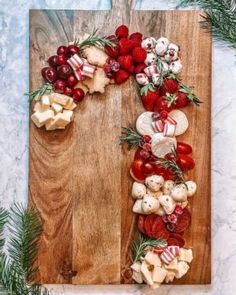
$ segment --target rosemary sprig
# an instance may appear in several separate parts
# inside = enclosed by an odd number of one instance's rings
[[[189,87],[187,86],[182,82],[180,82],[180,91],[186,94],[189,101],[193,103],[197,106],[200,106],[202,102],[194,93],[194,87],[192,86]]]
[[[147,251],[151,248],[158,247],[164,247],[168,244],[167,243],[165,240],[161,239],[153,240],[155,239],[148,239],[143,236],[140,234],[137,240],[133,243],[132,252],[132,259],[133,263],[134,263],[141,260],[145,256],[146,252]]]
[[[47,83],[45,83],[36,90],[34,90],[30,92],[27,94],[25,95],[28,95],[30,100],[32,100],[39,101],[44,94],[48,94],[52,92],[53,90],[53,86],[51,84]]]
[[[142,141],[142,137],[137,133],[135,129],[128,127],[122,127],[122,135],[120,137],[120,142],[121,144],[126,143],[128,144],[128,148],[139,147],[141,146]]]
[[[80,44],[78,39],[74,41],[74,44],[79,47],[82,52],[84,48],[88,46],[95,46],[99,48],[106,46],[106,45],[111,47],[115,47],[115,43],[110,40],[106,37],[105,36],[101,37],[97,35],[97,30],[94,30],[92,34],[90,35],[84,40],[83,40]]]

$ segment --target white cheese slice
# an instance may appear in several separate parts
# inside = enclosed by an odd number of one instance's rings
[[[164,158],[165,155],[171,152],[172,152],[173,149],[176,148],[176,143],[177,145],[176,138],[174,137],[166,137],[162,134],[164,133],[157,133],[152,136],[152,140],[151,145],[152,153],[157,157]]]
[[[180,261],[177,266],[177,268],[175,272],[176,272],[175,277],[176,275],[176,278],[180,279],[182,277],[187,273],[189,269],[189,265],[184,261]]]
[[[51,120],[46,124],[45,125],[46,130],[50,131],[58,129],[57,128],[55,121],[55,116],[54,119]]]
[[[66,106],[67,104],[71,99],[71,97],[61,94],[57,93],[52,93],[50,94],[51,104],[54,103],[54,102],[59,104],[63,106]]]
[[[45,111],[49,109],[50,109],[50,100],[49,95],[43,95],[41,98],[41,107],[43,111]]]
[[[63,110],[63,114],[69,118],[71,122],[73,119],[73,111],[71,110]]]
[[[143,273],[134,271],[133,270],[132,279],[139,284],[142,284],[143,283],[143,279],[142,274]]]
[[[136,262],[131,265],[131,269],[137,272],[141,272],[141,262],[137,261],[139,262]]]
[[[162,283],[164,281],[166,276],[168,272],[166,269],[158,266],[154,266],[154,268],[152,276],[153,282]]]
[[[174,258],[169,264],[165,264],[165,268],[169,270],[176,270],[177,268],[178,262],[177,258]]]
[[[188,249],[180,248],[179,260],[181,261],[185,261],[186,262],[191,263],[191,262],[193,259],[193,254],[192,249]]]
[[[53,102],[51,106],[52,108],[55,112],[56,114],[60,112],[62,112],[63,108],[60,104],[54,102],[54,104]]]
[[[50,120],[54,118],[54,114],[53,110],[50,109],[43,112],[40,112],[39,115],[39,123],[41,124],[45,124],[49,122]]]
[[[177,123],[175,132],[175,136],[181,135],[181,134],[185,133],[188,128],[189,124],[188,120],[184,112],[179,110],[174,110],[169,113],[170,117],[172,117]]]
[[[146,261],[143,261],[141,267],[141,271],[143,275],[144,279],[148,285],[153,285],[152,274],[151,270],[150,272],[149,270],[149,266]]]
[[[155,133],[152,126],[152,120],[153,122],[152,115],[155,113],[151,112],[144,112],[137,118],[136,125],[136,129],[139,134],[143,136],[143,135],[147,135],[151,136]]]
[[[37,111],[31,115],[31,119],[38,128],[42,127],[44,124],[45,123],[40,123],[39,120],[40,113],[41,112]]]
[[[148,251],[146,255],[145,256],[145,260],[151,265],[153,265],[161,267],[162,264],[158,254],[155,253],[151,251]]]

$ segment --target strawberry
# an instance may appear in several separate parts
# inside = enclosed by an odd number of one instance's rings
[[[120,52],[120,46],[118,45],[114,46],[116,47],[111,47],[107,45],[105,45],[105,51],[109,57],[113,58],[117,58]]]
[[[164,98],[166,97],[161,96],[160,98],[159,96],[155,103],[153,110],[155,112],[160,112],[164,111],[169,112],[172,110],[173,110],[173,106],[169,105],[169,102]]]
[[[152,83],[149,83],[149,84],[141,88],[140,92],[141,96],[141,98],[144,108],[148,111],[153,111],[154,107],[154,106],[156,102],[159,97],[159,91],[154,87]]]
[[[119,42],[120,50],[120,55],[125,55],[130,53],[133,48],[134,44],[132,40],[127,40],[129,39],[122,38],[122,40],[121,38]]]
[[[170,78],[165,78],[163,82],[161,87],[160,88],[162,97],[163,96],[164,96],[168,93],[173,94],[177,92],[179,88],[179,82],[177,80]]]
[[[143,63],[145,60],[147,56],[147,54],[145,50],[146,49],[144,49],[141,47],[135,47],[132,52],[133,60],[138,63]]]
[[[129,33],[128,28],[127,26],[123,25],[122,25],[118,27],[117,28],[115,32],[115,35],[119,38],[127,38]]]
[[[141,46],[142,38],[142,34],[139,32],[134,32],[136,33],[132,33],[129,37],[129,39],[133,41],[134,43],[135,48],[137,46]]]
[[[135,73],[137,74],[143,72],[146,67],[147,67],[146,64],[142,63],[138,64],[135,68]]]
[[[121,68],[128,71],[128,72],[133,73],[134,71],[133,59],[131,55],[122,55],[124,56],[119,56],[118,59],[118,63],[119,63]]]
[[[127,80],[129,78],[130,74],[126,71],[122,69],[120,69],[120,70],[116,72],[114,77],[115,83],[119,85],[120,84],[121,84]]]
[[[189,102],[188,98],[186,94],[182,92],[178,92],[177,97],[175,102],[175,106],[178,108],[182,108],[188,105],[189,103]]]

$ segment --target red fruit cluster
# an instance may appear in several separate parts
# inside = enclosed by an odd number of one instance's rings
[[[48,82],[52,84],[55,92],[67,95],[73,97],[74,101],[77,102],[82,101],[85,95],[83,90],[80,88],[75,88],[78,81],[74,74],[72,69],[67,62],[68,58],[69,58],[75,54],[79,54],[79,48],[75,45],[71,45],[67,46],[59,46],[57,50],[57,55],[52,55],[54,56],[49,57],[48,62],[49,66],[42,68],[41,73],[44,79]]]
[[[113,78],[116,84],[122,84],[128,79],[130,75],[134,73],[140,72],[145,68],[144,62],[146,58],[146,52],[141,46],[142,38],[142,34],[139,32],[133,33],[129,35],[129,31],[127,26],[121,24],[115,31],[115,35],[108,36],[108,39],[112,41],[115,45],[115,47],[111,47],[107,45],[105,46],[105,50],[109,57],[119,63],[120,68],[116,71],[111,71],[108,66],[109,60],[108,61],[104,68],[106,73],[109,78]]]

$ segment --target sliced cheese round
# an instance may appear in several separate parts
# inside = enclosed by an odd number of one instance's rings
[[[189,125],[188,120],[184,112],[183,112],[179,110],[174,110],[169,113],[170,117],[172,117],[177,123],[175,132],[175,136],[181,135],[181,134],[185,133],[188,128]]]
[[[157,133],[152,136],[152,140],[151,145],[152,153],[157,157],[163,158],[166,154],[170,153],[175,148],[177,143],[175,137],[166,137],[162,134],[164,133]]]
[[[152,126],[153,119],[152,118],[153,112],[144,112],[137,118],[136,125],[136,129],[139,134],[143,136],[143,135],[147,135],[151,136],[155,133]]]

